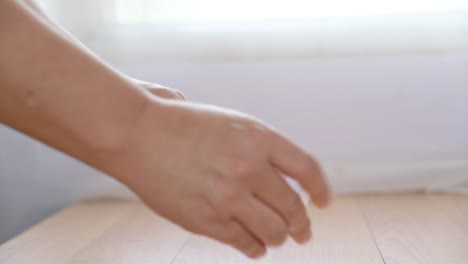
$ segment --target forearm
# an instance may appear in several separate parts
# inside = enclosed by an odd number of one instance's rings
[[[92,163],[90,154],[117,150],[124,144],[126,136],[135,120],[149,99],[146,93],[136,87],[114,71],[80,48],[69,39],[59,34],[40,18],[29,10],[23,3],[16,1],[0,1],[0,30],[2,37],[0,44],[0,121],[8,125],[88,163]]]
[[[74,43],[78,47],[91,56],[96,57],[95,54],[76,38],[61,26],[51,20],[43,10],[39,6],[35,0],[21,0],[27,8],[46,24],[53,30],[58,34]],[[147,82],[134,79],[124,74],[121,74],[122,77],[127,79],[131,82],[135,84],[140,88],[147,90],[156,95],[165,98],[183,100],[185,99],[182,93],[171,88],[165,87],[155,83],[147,83]]]
[[[90,54],[94,56],[93,52],[92,52],[76,38],[68,32],[62,27],[51,20],[47,15],[40,7],[35,0],[21,0],[22,3],[28,8],[30,12],[34,13],[42,22],[48,25],[50,29],[54,30],[57,33],[61,35],[74,43],[77,47]]]

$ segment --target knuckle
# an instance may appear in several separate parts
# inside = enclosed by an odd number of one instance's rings
[[[253,164],[253,162],[246,161],[242,160],[242,161],[233,162],[232,167],[232,172],[237,179],[243,180],[247,178],[249,178],[257,174],[259,170],[256,165]]]
[[[231,205],[238,202],[240,195],[241,197],[241,192],[240,187],[238,187],[235,185],[230,185],[232,186],[227,186],[219,190],[220,194],[220,196],[223,206],[227,205],[225,204]]]
[[[208,228],[219,224],[220,220],[218,214],[213,210],[201,210],[201,211],[195,214],[196,216],[189,221],[185,227],[188,231],[199,234],[208,235]]]
[[[248,127],[247,131],[249,139],[251,140],[250,142],[252,146],[259,147],[265,147],[268,143],[271,136],[271,132],[268,128],[261,124],[257,122],[252,122]]]

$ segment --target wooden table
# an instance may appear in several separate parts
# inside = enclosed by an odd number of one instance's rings
[[[0,264],[50,264],[57,263],[104,264],[129,263],[136,264],[153,263],[157,264],[220,263],[266,263],[375,264],[434,264],[438,263],[455,264],[468,263],[468,197],[461,196],[412,194],[402,195],[374,195],[338,197],[329,210],[321,211],[311,208],[315,237],[313,242],[305,246],[299,246],[289,241],[283,247],[271,250],[267,256],[258,261],[249,260],[230,248],[208,239],[190,234],[152,213],[140,203],[128,201],[91,201],[79,203],[63,210],[14,239],[0,246]]]

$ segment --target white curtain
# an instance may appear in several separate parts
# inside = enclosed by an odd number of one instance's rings
[[[409,53],[440,53],[468,51],[468,0],[356,0],[352,1],[346,0],[313,1],[301,0],[276,1],[270,0],[186,0],[182,1],[158,0],[42,0],[43,6],[52,17],[77,36],[99,54],[114,62],[139,61],[143,60],[230,59],[265,57],[303,57],[333,55],[355,55]],[[157,49],[153,48],[157,42]]]

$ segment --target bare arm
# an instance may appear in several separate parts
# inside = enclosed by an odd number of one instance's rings
[[[35,0],[21,0],[25,8],[28,8],[30,12],[34,14],[44,23],[49,26],[50,29],[54,31],[58,34],[74,43],[78,47],[91,56],[97,58],[97,56],[75,37],[62,27],[51,20],[47,15],[40,7]],[[168,99],[185,100],[185,96],[178,90],[169,87],[154,83],[150,83],[145,81],[135,79],[120,73],[122,77],[127,79],[131,82],[139,87],[148,91],[154,95],[164,98]]]
[[[299,181],[317,206],[325,207],[329,199],[329,190],[318,165],[310,155],[263,122],[246,114],[223,108],[154,97],[77,45],[74,41],[60,33],[22,1],[4,0],[0,4],[0,121],[80,160],[114,177],[135,191],[151,209],[188,230],[205,235],[235,247],[250,257],[257,257],[265,253],[266,246],[282,244],[288,235],[302,243],[311,238],[310,222],[300,198],[287,184],[281,173]]]
[[[53,30],[37,15],[31,12],[29,8],[20,2],[12,1],[0,1],[0,11],[2,39],[0,43],[0,80],[1,84],[0,111],[0,120],[9,125],[46,143],[81,159],[86,159],[88,153],[99,149],[107,151],[118,148],[129,129],[148,99],[146,94],[111,69]]]

